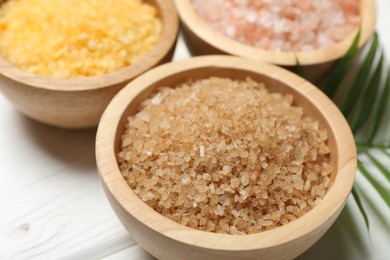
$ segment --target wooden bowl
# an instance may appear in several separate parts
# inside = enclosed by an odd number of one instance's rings
[[[24,71],[16,67],[0,56],[0,90],[14,105],[22,113],[38,121],[55,126],[66,128],[88,128],[97,126],[102,113],[114,95],[131,80],[154,66],[170,61],[172,58],[178,33],[178,18],[175,7],[172,1],[162,0],[148,0],[147,2],[153,5],[157,8],[159,16],[162,22],[162,32],[158,43],[143,57],[135,64],[114,72],[94,77],[61,79],[35,75]],[[0,3],[6,1],[0,0]]]
[[[252,47],[229,38],[211,28],[195,11],[191,0],[180,0],[175,2],[182,24],[183,34],[192,55],[222,54],[226,54],[249,58],[271,63],[293,69],[296,65],[298,59],[305,73],[305,76],[311,80],[316,80],[322,77],[327,70],[333,65],[335,61],[344,55],[352,44],[356,32],[346,36],[345,39],[329,47],[312,51],[298,52],[278,52]],[[361,0],[360,11],[361,9],[361,36],[359,46],[362,47],[370,38],[375,30],[376,18],[376,7],[375,0]]]
[[[124,226],[139,244],[158,259],[291,259],[301,254],[316,242],[328,229],[336,219],[344,205],[353,185],[356,169],[356,156],[355,143],[348,124],[336,106],[319,90],[308,82],[285,69],[253,60],[229,56],[203,56],[175,63],[165,64],[149,71],[128,84],[111,102],[104,113],[99,124],[96,143],[97,164],[103,186],[109,201]],[[304,108],[304,113],[319,121],[323,128],[327,129],[329,137],[328,144],[331,150],[331,162],[334,172],[331,178],[331,186],[323,200],[310,211],[300,218],[288,224],[269,231],[247,235],[235,235],[219,234],[192,229],[172,221],[156,212],[142,201],[127,184],[120,172],[117,161],[117,155],[120,150],[121,137],[127,122],[127,117],[138,112],[139,104],[154,93],[159,86],[173,86],[190,78],[194,80],[210,76],[227,77],[233,79],[244,79],[248,76],[257,81],[264,82],[271,92],[290,93],[294,96],[294,103]]]

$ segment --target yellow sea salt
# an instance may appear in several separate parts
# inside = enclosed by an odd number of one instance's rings
[[[135,63],[157,43],[160,35],[162,26],[155,7],[140,0],[115,0],[111,1],[89,0],[9,0],[0,6],[0,55],[19,68],[35,74],[60,78],[83,77],[95,76],[115,71]]]

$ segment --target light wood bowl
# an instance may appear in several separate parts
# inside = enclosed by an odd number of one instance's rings
[[[143,57],[135,64],[124,68],[120,70],[100,76],[81,78],[58,79],[36,75],[23,71],[16,67],[0,56],[0,90],[14,105],[20,112],[34,119],[47,124],[59,127],[68,128],[83,128],[96,127],[104,110],[114,95],[131,80],[153,67],[171,60],[175,48],[179,25],[177,13],[173,1],[169,0],[147,0],[147,2],[153,5],[157,8],[159,16],[162,22],[162,32],[158,43]],[[0,4],[6,1],[0,0]]]
[[[333,65],[335,61],[344,55],[352,44],[356,32],[346,36],[344,40],[329,47],[312,51],[300,52],[278,52],[252,47],[229,38],[211,28],[195,11],[191,0],[176,0],[175,2],[182,24],[183,34],[190,51],[193,55],[222,54],[226,54],[249,58],[284,66],[289,69],[295,69],[298,58],[307,79],[314,80],[320,79],[329,69]],[[361,12],[361,36],[359,46],[362,47],[370,38],[375,30],[376,18],[377,17],[375,0],[361,0],[360,8]]]
[[[257,61],[229,56],[203,56],[175,63],[165,64],[149,71],[128,84],[112,101],[104,113],[99,124],[96,143],[96,158],[102,184],[113,209],[124,226],[136,241],[151,254],[160,259],[291,259],[301,254],[316,242],[329,228],[336,219],[344,205],[353,185],[356,169],[356,156],[355,143],[348,124],[336,106],[319,90],[307,81],[284,69]],[[335,169],[331,179],[331,186],[323,200],[313,209],[300,218],[288,224],[269,231],[248,235],[235,235],[219,234],[192,229],[172,221],[156,212],[142,201],[127,184],[122,176],[117,163],[117,155],[120,149],[121,138],[128,116],[137,114],[140,103],[154,93],[159,86],[173,86],[188,79],[194,80],[211,76],[227,77],[233,79],[244,79],[248,76],[259,82],[264,82],[271,92],[290,93],[294,96],[294,104],[302,107],[305,114],[319,121],[321,126],[327,129],[329,137],[328,145],[331,149],[331,163]]]

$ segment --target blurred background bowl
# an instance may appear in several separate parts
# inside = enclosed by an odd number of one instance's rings
[[[155,46],[136,63],[132,65],[111,73],[93,77],[60,79],[36,75],[26,72],[11,64],[6,60],[0,56],[0,90],[13,105],[22,113],[38,121],[54,126],[66,128],[85,128],[96,127],[103,112],[109,102],[115,94],[131,80],[153,67],[171,60],[175,48],[178,31],[178,18],[174,4],[171,0],[148,0],[146,2],[156,7],[160,19],[162,23],[162,31],[159,40]],[[0,0],[0,4],[5,2],[5,0]]]
[[[96,143],[96,158],[102,184],[111,205],[121,222],[131,235],[141,246],[158,259],[291,259],[299,255],[309,248],[326,232],[336,219],[343,207],[352,188],[356,171],[356,152],[354,140],[348,124],[336,106],[319,90],[307,81],[282,68],[257,61],[229,56],[203,56],[184,61],[162,65],[145,73],[130,83],[115,96],[104,113],[99,124]],[[289,93],[294,96],[294,104],[303,108],[304,114],[320,122],[321,127],[326,129],[329,137],[328,144],[331,150],[330,160],[334,170],[331,179],[331,185],[323,200],[310,211],[298,219],[286,225],[264,232],[248,235],[235,235],[219,234],[192,229],[172,221],[156,212],[141,200],[126,183],[118,166],[117,155],[120,150],[121,139],[128,117],[137,114],[140,103],[156,92],[159,86],[174,86],[189,79],[195,80],[211,76],[224,77],[242,80],[249,76],[256,81],[265,83],[270,92]]]
[[[334,63],[334,62],[345,54],[352,44],[358,29],[353,33],[346,36],[343,40],[328,47],[311,51],[285,52],[280,52],[252,47],[234,40],[218,32],[205,22],[196,12],[191,0],[177,0],[175,3],[181,20],[184,38],[192,55],[225,54],[249,58],[271,63],[285,67],[289,69],[294,69],[299,61],[307,78],[311,80],[316,80],[321,78]],[[375,0],[360,0],[361,34],[359,43],[359,47],[364,46],[373,34],[375,30],[376,18],[377,17]]]

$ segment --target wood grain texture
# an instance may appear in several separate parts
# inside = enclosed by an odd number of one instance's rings
[[[221,54],[226,54],[254,59],[283,66],[290,69],[296,65],[298,59],[304,70],[306,76],[311,80],[315,80],[323,76],[324,74],[336,60],[343,56],[351,45],[356,32],[348,36],[342,41],[329,47],[313,51],[299,52],[276,52],[252,47],[231,39],[221,34],[214,30],[199,17],[193,8],[191,0],[177,0],[175,1],[182,24],[183,32],[187,44],[193,56],[194,55]],[[377,15],[375,0],[362,0],[360,8],[361,12],[361,37],[359,45],[361,47],[366,43],[373,33],[375,29]]]
[[[4,58],[0,57],[0,90],[15,106],[20,111],[30,117],[41,122],[59,127],[70,128],[81,128],[96,127],[102,113],[109,102],[116,93],[132,79],[153,67],[171,60],[175,48],[178,31],[178,19],[175,7],[171,0],[149,0],[148,2],[157,8],[158,14],[162,21],[162,34],[156,46],[135,64],[115,72],[100,76],[74,79],[58,79],[35,75],[21,70],[8,62]]]
[[[252,60],[226,56],[206,56],[158,67],[142,75],[125,87],[112,101],[103,115],[98,129],[96,145],[96,154],[98,169],[109,201],[122,223],[137,242],[153,255],[160,259],[291,259],[301,254],[317,241],[328,229],[338,216],[345,203],[353,184],[356,170],[356,152],[353,137],[347,123],[337,108],[323,93],[303,79],[283,69]],[[141,201],[126,184],[118,168],[116,157],[120,144],[120,139],[127,117],[136,113],[140,102],[151,95],[160,86],[173,86],[189,78],[193,79],[204,78],[210,76],[228,77],[234,79],[243,79],[248,76],[257,81],[264,82],[271,92],[291,93],[294,97],[294,103],[304,109],[305,114],[317,119],[323,127],[328,130],[331,152],[331,162],[335,170],[332,186],[321,203],[308,213],[294,222],[276,229],[257,234],[240,236],[218,234],[194,230],[171,221],[156,212]]]
[[[77,252],[84,252],[93,258],[106,255],[130,246],[132,239],[127,235],[117,219],[110,209],[97,177],[94,155],[94,147],[95,131],[67,131],[42,125],[19,115],[1,97],[0,102],[1,115],[0,122],[5,127],[1,128],[0,147],[8,147],[6,154],[1,148],[0,171],[0,259],[60,259],[72,254],[83,255]],[[86,258],[72,258],[76,259],[88,259]]]

